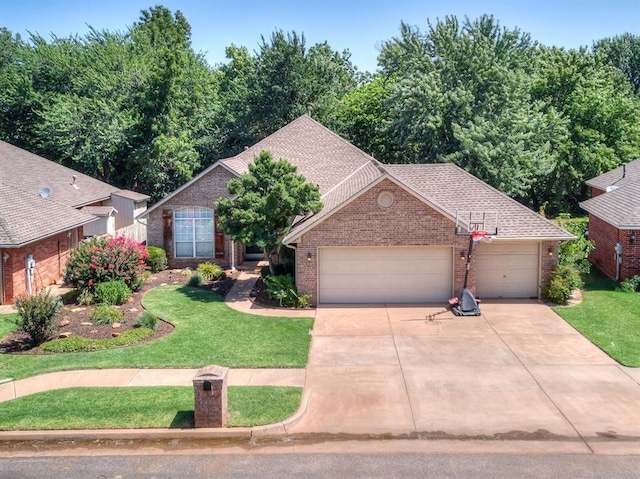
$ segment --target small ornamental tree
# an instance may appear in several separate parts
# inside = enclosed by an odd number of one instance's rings
[[[142,244],[124,237],[111,238],[103,237],[95,237],[80,243],[77,249],[72,252],[66,266],[65,281],[77,289],[93,291],[96,285],[105,282],[115,280],[122,280],[133,292],[141,286],[146,265],[144,260],[147,256],[146,248]]]
[[[297,168],[283,159],[274,161],[270,152],[263,150],[249,167],[249,172],[229,181],[228,188],[232,197],[219,199],[216,205],[220,229],[234,240],[249,245],[255,245],[261,248],[269,262],[271,273],[276,274],[270,257],[278,251],[282,240],[290,229],[292,221],[296,216],[320,211],[322,207],[318,186],[307,182],[304,176],[296,174]]]

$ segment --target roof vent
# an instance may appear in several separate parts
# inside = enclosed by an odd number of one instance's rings
[[[50,197],[51,195],[51,189],[48,187],[43,187],[45,188],[41,188],[37,193],[37,195],[45,199]]]
[[[72,183],[69,184],[76,189],[80,189],[79,188],[77,184],[76,185],[77,177],[76,175],[72,175]]]
[[[606,186],[606,191],[607,193],[615,190],[619,188],[620,187],[616,185]]]

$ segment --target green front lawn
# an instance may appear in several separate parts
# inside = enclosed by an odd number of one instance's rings
[[[185,286],[171,285],[151,289],[143,298],[144,307],[157,316],[174,324],[176,328],[172,334],[161,339],[140,345],[96,352],[34,355],[30,354],[0,354],[0,379],[9,377],[17,379],[47,372],[74,369],[105,368],[194,368],[214,364],[235,368],[300,368],[306,366],[311,338],[309,333],[313,325],[312,318],[285,318],[248,315],[229,308],[218,294],[200,289]]]
[[[6,336],[14,331],[17,327],[15,322],[18,318],[18,314],[14,313],[9,314],[4,314],[0,315],[0,338]]]
[[[570,307],[554,307],[556,312],[585,336],[621,364],[633,367],[640,367],[640,293],[627,293],[615,291],[616,283],[595,273],[586,278],[582,304]]]
[[[74,429],[165,428],[193,428],[193,411],[194,403],[192,387],[127,387],[123,388],[74,388],[49,391],[8,401],[0,404],[0,430],[51,430]],[[261,386],[257,387],[228,387],[228,426],[253,426],[277,423],[293,415],[299,406],[302,392],[302,388]]]

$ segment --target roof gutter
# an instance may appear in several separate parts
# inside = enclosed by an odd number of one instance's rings
[[[15,244],[0,244],[0,248],[11,249],[15,249],[23,247],[54,236],[61,233],[72,230],[79,227],[95,221],[99,218],[95,216],[95,218],[75,225],[69,226],[51,233],[34,238],[21,243]]]

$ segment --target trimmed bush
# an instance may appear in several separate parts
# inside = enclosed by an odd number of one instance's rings
[[[144,261],[147,256],[146,248],[141,244],[124,237],[113,238],[103,237],[96,237],[81,242],[78,246],[70,255],[65,272],[65,281],[77,289],[82,290],[88,289],[92,291],[98,284],[112,280],[123,280],[133,292],[139,289],[143,282],[143,274],[146,266]]]
[[[131,297],[132,291],[123,280],[114,280],[98,284],[95,288],[94,296],[93,299],[95,303],[102,303],[112,305],[122,305]]]
[[[137,316],[135,322],[135,327],[140,328],[146,328],[151,329],[155,331],[158,325],[158,318],[154,315],[148,311],[144,311]]]
[[[198,272],[197,272],[190,276],[187,285],[193,287],[197,287],[201,285],[204,280],[204,278],[202,274]]]
[[[146,250],[148,255],[145,261],[148,269],[152,272],[155,273],[162,271],[168,268],[168,264],[166,252],[164,249],[157,247],[151,246],[147,246]]]
[[[155,331],[147,328],[138,328],[125,331],[118,337],[106,339],[90,339],[78,336],[72,336],[68,338],[58,339],[42,344],[42,350],[53,353],[85,352],[111,349],[131,345],[141,342],[153,336]]]
[[[113,306],[105,304],[100,304],[95,307],[93,312],[90,318],[93,323],[98,324],[111,324],[115,322],[121,322],[122,318],[122,313],[118,309]]]
[[[544,294],[548,299],[557,304],[566,304],[570,297],[572,291],[579,288],[583,285],[578,268],[576,266],[568,264],[560,264],[555,270],[552,275],[549,284],[547,288],[545,288]]]
[[[220,280],[226,278],[226,273],[219,265],[208,262],[199,264],[196,271],[202,275],[204,279],[209,280]]]
[[[627,278],[623,281],[622,281],[617,289],[623,292],[631,293],[635,293],[640,287],[640,276],[636,275],[635,276]]]
[[[59,298],[50,295],[49,289],[45,289],[28,296],[22,296],[17,299],[15,303],[19,316],[17,323],[19,329],[30,337],[33,345],[39,345],[48,339],[53,329],[53,322],[61,307],[62,303]]]

